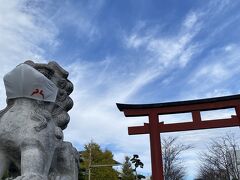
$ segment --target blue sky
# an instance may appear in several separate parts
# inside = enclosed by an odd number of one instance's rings
[[[127,136],[127,127],[131,125],[140,125],[148,120],[144,118],[126,118],[117,109],[115,103],[152,103],[183,100],[236,94],[240,92],[239,83],[240,67],[239,63],[240,55],[240,12],[240,2],[235,0],[187,0],[183,1],[171,0],[166,1],[156,0],[123,0],[119,1],[101,0],[88,1],[82,0],[75,1],[67,0],[56,1],[32,0],[19,0],[13,1],[1,0],[0,9],[0,61],[2,65],[1,77],[18,64],[28,59],[38,62],[56,61],[70,72],[70,80],[74,82],[75,90],[72,95],[75,104],[70,113],[71,121],[65,133],[65,139],[72,142],[78,149],[82,149],[83,145],[92,139],[101,144],[103,148],[108,148],[113,151],[116,159],[123,162],[123,156],[138,153],[145,163],[143,173],[150,174],[150,161],[148,136]],[[197,152],[205,149],[206,140],[228,131],[229,129],[214,130],[169,134],[178,136],[183,143],[192,143],[196,148],[183,156],[188,170],[188,179],[192,179],[197,171]],[[5,89],[2,81],[0,87],[1,107],[5,107]],[[238,128],[230,128],[230,131],[238,132]],[[162,120],[169,121],[174,119],[168,118]]]

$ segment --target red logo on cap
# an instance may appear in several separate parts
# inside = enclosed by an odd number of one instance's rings
[[[44,100],[44,95],[43,90],[39,89],[35,89],[32,93],[31,96],[35,95],[36,94],[41,95]]]

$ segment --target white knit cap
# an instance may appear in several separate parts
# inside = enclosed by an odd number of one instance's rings
[[[20,64],[15,68],[4,76],[4,82],[6,90],[7,99],[12,99],[22,97],[24,97],[38,100],[51,102],[55,102],[58,90],[58,89],[55,84],[46,77],[41,73],[32,67],[26,64]]]

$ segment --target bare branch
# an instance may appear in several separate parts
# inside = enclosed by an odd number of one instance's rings
[[[239,145],[237,143],[236,138],[234,134],[227,134],[224,136],[222,136],[211,140],[210,144],[208,146],[208,151],[200,154],[201,165],[200,166],[199,178],[203,179],[220,180],[240,179],[240,175],[239,170],[237,166],[237,149],[239,149]]]

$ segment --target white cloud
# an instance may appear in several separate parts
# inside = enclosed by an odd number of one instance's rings
[[[198,77],[204,77],[210,79],[211,77],[212,81],[213,81],[217,82],[222,80],[222,78],[227,78],[228,74],[229,75],[227,70],[225,66],[224,65],[220,63],[215,63],[217,64],[212,64],[210,67],[209,65],[204,67],[200,69],[196,75],[196,79],[198,79]]]
[[[147,46],[147,50],[154,54],[154,57],[157,58],[158,62],[164,65],[164,67],[166,67],[171,64],[179,60],[177,60],[179,56],[183,56],[184,49],[185,49],[187,45],[190,41],[191,40],[191,36],[188,35],[190,34],[185,34],[178,37],[177,37],[166,39],[152,39]],[[185,59],[185,62],[189,60],[190,59]],[[184,57],[188,57],[190,56],[186,56]]]
[[[183,24],[185,27],[185,28],[190,29],[197,23],[198,19],[198,15],[195,13],[193,12],[189,14],[188,15],[185,20]]]
[[[150,160],[148,135],[144,136],[129,136],[127,130],[127,126],[140,125],[148,121],[146,117],[140,120],[138,118],[132,119],[126,119],[123,114],[117,109],[116,102],[123,102],[129,99],[133,95],[147,82],[151,79],[151,75],[145,74],[143,69],[136,71],[137,75],[129,76],[128,70],[124,71],[118,69],[111,64],[112,60],[110,57],[98,63],[90,64],[92,63],[83,61],[74,63],[67,68],[70,73],[70,78],[73,82],[75,86],[74,92],[71,96],[75,103],[73,108],[70,112],[71,120],[69,126],[65,131],[65,139],[72,142],[79,148],[84,144],[90,142],[91,138],[103,147],[114,146],[113,150],[115,155],[116,160],[122,162],[125,155],[131,156],[136,153],[139,154],[146,167],[141,172],[150,173]],[[119,76],[120,71],[125,75],[123,76]],[[103,80],[99,80],[100,77]],[[100,88],[102,85],[104,88]]]
[[[189,47],[185,48],[179,57],[179,63],[181,67],[185,67],[194,54],[195,53],[198,51],[196,45],[190,45]]]
[[[191,61],[193,56],[200,51],[202,47],[198,46],[193,40],[202,27],[200,14],[195,12],[190,12],[182,23],[181,27],[174,36],[166,37],[159,36],[156,32],[147,35],[143,35],[138,31],[148,27],[142,22],[138,24],[133,33],[126,35],[125,42],[127,49],[134,50],[138,53],[138,59],[131,61],[127,59],[123,59],[124,63],[115,63],[118,62],[116,57],[107,57],[101,61],[92,63],[86,60],[78,59],[76,63],[70,64],[67,68],[70,73],[70,78],[76,87],[72,95],[75,104],[72,110],[70,111],[71,119],[69,126],[65,132],[65,139],[74,143],[79,149],[84,143],[88,143],[92,139],[104,146],[113,145],[117,160],[122,161],[123,155],[131,155],[134,153],[139,153],[146,166],[146,171],[150,172],[150,165],[149,142],[148,136],[127,136],[127,127],[134,125],[143,125],[143,122],[149,121],[145,118],[140,120],[129,118],[125,118],[122,112],[119,112],[115,104],[117,102],[129,102],[133,96],[137,94],[145,85],[159,77],[168,73],[174,68],[184,68]],[[40,10],[28,8],[23,5],[24,1],[6,1],[0,5],[0,57],[2,66],[1,77],[12,68],[26,59],[43,59],[46,55],[42,43],[48,47],[55,48],[58,44],[57,34],[59,30],[55,27],[55,23],[63,25],[67,23],[76,28],[80,35],[86,35],[91,39],[99,35],[99,30],[94,21],[94,17],[98,15],[98,11],[103,7],[103,1],[90,3],[85,11],[82,6],[79,11],[68,2],[54,14],[51,18],[47,18],[42,14]],[[239,45],[234,44],[230,44],[214,52],[205,59],[209,60],[204,62],[206,66],[196,67],[195,72],[189,76],[195,80],[190,81],[193,85],[204,80],[209,80],[207,84],[208,88],[215,83],[231,77],[239,72],[238,60],[240,56],[239,51]],[[185,135],[181,135],[185,140],[196,144],[214,134],[209,131],[206,133],[191,132]],[[229,93],[225,89],[214,89],[213,94],[205,93],[209,96],[220,94]],[[0,83],[1,105],[5,104],[4,85]],[[193,90],[189,90],[187,97],[199,94]],[[96,13],[88,15],[89,11]],[[57,19],[60,15],[61,19]],[[193,164],[192,160],[189,164]]]
[[[26,1],[20,0],[14,1],[2,1],[0,5],[0,32],[1,36],[0,41],[0,54],[1,70],[0,79],[2,79],[4,74],[17,65],[29,59],[34,59],[38,61],[44,57],[44,49],[39,45],[45,45],[46,47],[53,48],[57,45],[57,41],[55,38],[57,32],[53,25],[49,22],[46,22],[42,19],[44,18],[37,10],[35,11],[32,9],[26,9]],[[0,84],[1,103],[1,107],[5,106],[5,92],[3,82],[2,80]]]
[[[205,9],[209,15],[220,15],[218,14],[225,12],[223,11],[228,11],[230,8],[235,6],[237,2],[229,0],[216,0],[209,2],[208,6]]]
[[[140,36],[136,34],[133,34],[131,35],[128,37],[127,36],[125,40],[126,42],[126,46],[130,48],[138,48],[142,46],[147,43],[148,43],[148,39],[149,40],[152,38],[147,36],[145,37],[140,37]]]
[[[72,141],[76,144],[82,144],[90,141],[91,138],[104,145],[113,144],[117,150],[116,156],[117,160],[122,161],[124,155],[129,155],[139,152],[143,158],[146,165],[150,170],[150,164],[149,143],[148,136],[127,136],[127,127],[134,125],[143,125],[147,120],[136,121],[130,118],[125,118],[122,113],[118,111],[115,105],[116,102],[129,102],[132,97],[148,83],[172,70],[172,68],[183,68],[191,61],[193,56],[204,48],[196,43],[193,40],[202,27],[201,15],[197,13],[191,12],[186,17],[182,24],[182,27],[177,31],[175,35],[168,37],[162,37],[155,34],[142,35],[137,27],[134,32],[126,35],[124,41],[126,48],[140,54],[138,60],[132,65],[127,65],[123,67],[128,71],[123,71],[119,65],[115,66],[111,63],[115,57],[108,57],[101,63],[92,64],[88,62],[82,63],[77,63],[67,69],[73,74],[72,79],[76,87],[72,97],[75,102],[74,108],[71,112],[72,119],[68,129],[66,131],[66,138]],[[222,75],[226,78],[232,77],[233,73],[228,74],[232,68],[236,74],[238,67],[235,60],[239,58],[237,50],[239,47],[232,44],[220,49],[228,52],[227,56],[219,51],[214,52],[208,57],[209,61],[204,62],[206,66],[196,67],[196,71],[191,74],[191,78],[196,80],[195,83],[212,78],[205,86],[211,86],[211,83],[217,83],[216,79],[223,80]],[[222,130],[196,131],[181,134],[183,141],[191,143],[197,146],[198,150],[204,150],[204,143],[198,143],[228,130],[224,129]],[[198,95],[197,90],[188,90],[188,97]],[[220,94],[227,92],[223,89],[215,89],[214,94],[218,93]],[[195,162],[187,160],[188,167],[192,166]],[[220,58],[222,63],[217,63],[213,60]],[[208,93],[203,89],[204,95],[213,96]],[[142,25],[140,27],[141,31],[148,26]],[[228,56],[228,62],[222,60]],[[194,156],[194,150],[188,153]],[[131,64],[128,60],[126,64]]]
[[[93,2],[89,2],[85,3],[81,1],[74,3],[68,2],[70,1],[58,2],[57,5],[58,9],[51,18],[59,26],[64,28],[65,26],[67,27],[71,27],[72,31],[73,32],[75,37],[80,38],[80,39],[84,37],[84,38],[88,37],[87,40],[92,41],[99,37],[101,33],[96,21],[95,20],[103,6],[104,6],[105,2],[104,0],[97,0]]]
[[[162,66],[166,68],[166,67],[179,65],[184,68],[191,59],[191,57],[201,49],[196,47],[198,46],[192,40],[201,28],[201,23],[198,22],[199,16],[202,16],[195,12],[190,12],[186,17],[180,29],[176,33],[176,35],[163,37],[156,35],[155,31],[152,30],[154,33],[146,35],[141,35],[137,27],[135,32],[124,37],[126,47],[130,49],[135,49],[144,55],[145,54],[149,55],[145,58],[151,58],[154,63]],[[144,28],[148,30],[146,26],[141,26],[141,30]]]
[[[203,40],[200,45],[193,41],[193,39],[201,29],[204,24],[204,19],[199,18],[206,18],[206,14],[199,14],[191,12],[186,18],[180,31],[175,36],[167,37],[160,37],[154,34],[154,35],[149,34],[145,36],[137,32],[135,32],[126,38],[126,47],[130,49],[134,49],[140,53],[147,54],[146,58],[152,58],[153,60],[147,61],[154,65],[152,69],[157,66],[163,66],[161,73],[156,73],[155,77],[150,78],[151,80],[167,72],[173,67],[185,67],[194,55],[202,51],[208,41]],[[184,99],[188,98],[193,99],[207,97],[213,97],[231,94],[229,91],[216,84],[224,82],[235,75],[237,75],[240,67],[238,62],[240,57],[239,50],[239,46],[235,44],[230,44],[218,49],[216,49],[209,54],[200,66],[197,66],[195,70],[189,76],[191,82],[194,82],[194,87],[185,93],[182,97]],[[195,158],[195,160],[184,159],[189,171],[193,175],[195,175],[192,169],[192,164],[197,168],[196,155],[197,157],[196,149],[202,151],[206,148],[203,143],[198,143],[211,137],[216,137],[219,133],[224,134],[223,132],[228,132],[230,129],[217,129],[215,130],[210,130],[189,132],[183,141],[191,143],[197,147],[190,152],[186,153],[187,157],[191,152]],[[176,119],[166,119],[170,122],[176,121]],[[214,117],[208,114],[207,117],[212,118]],[[232,130],[237,132],[237,127]],[[143,55],[142,59],[144,59],[144,55]],[[222,112],[221,115],[225,115]],[[180,121],[186,121],[185,119]]]
[[[204,82],[206,83],[201,83],[202,87],[204,84],[209,87],[214,86],[219,83],[227,83],[228,80],[235,75],[239,73],[240,68],[239,63],[240,53],[239,51],[240,45],[234,44],[224,45],[223,47],[214,49],[209,55],[207,55],[203,61],[202,65],[197,68],[196,69],[193,73],[194,74],[191,78],[189,82],[194,84],[199,84],[199,82]]]
[[[71,141],[80,146],[81,145],[88,142],[92,139],[104,145],[113,144],[117,150],[117,158],[123,158],[123,155],[131,155],[134,153],[140,153],[144,160],[148,171],[150,168],[150,160],[148,136],[127,136],[127,127],[134,125],[143,125],[143,123],[148,121],[146,118],[140,121],[134,121],[133,119],[124,117],[122,112],[119,112],[115,104],[117,102],[125,102],[130,100],[140,89],[153,80],[171,69],[171,65],[177,66],[180,64],[184,67],[192,55],[193,46],[191,40],[194,35],[189,32],[187,28],[184,28],[177,36],[168,39],[149,36],[142,36],[136,33],[129,35],[125,42],[127,47],[136,49],[145,48],[149,55],[143,57],[138,63],[131,63],[130,61],[122,67],[118,64],[112,62],[116,61],[115,57],[108,57],[101,61],[93,63],[81,60],[69,66],[70,78],[73,82],[75,87],[72,97],[75,103],[73,110],[70,111],[71,121],[66,132],[66,139]],[[179,63],[177,57],[181,57]],[[157,56],[157,61],[154,60]]]

